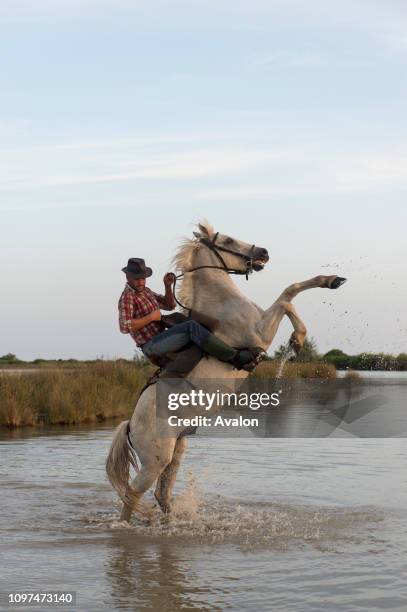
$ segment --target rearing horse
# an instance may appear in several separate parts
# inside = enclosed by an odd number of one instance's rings
[[[306,328],[292,304],[293,298],[302,291],[314,288],[337,289],[347,280],[337,276],[317,276],[311,279],[289,285],[266,311],[249,299],[239,290],[227,270],[244,273],[262,270],[269,259],[267,250],[214,231],[206,221],[198,225],[199,232],[194,232],[194,238],[187,240],[180,246],[174,259],[175,268],[184,274],[179,294],[180,301],[189,308],[215,318],[220,322],[215,334],[232,346],[258,346],[266,350],[270,347],[283,317],[287,315],[294,328],[290,341],[297,351],[302,347],[306,334]],[[164,513],[171,510],[171,496],[182,457],[186,449],[187,440],[181,429],[176,430],[168,425],[168,433],[161,437],[157,437],[156,418],[156,386],[151,384],[139,397],[131,420],[122,422],[116,430],[106,463],[106,469],[109,480],[123,501],[121,520],[129,521],[131,514],[144,494],[156,481],[155,497]],[[245,379],[248,375],[247,371],[234,369],[233,365],[210,358],[201,360],[189,374],[187,378],[204,379]],[[140,468],[135,478],[129,483],[130,465],[136,466],[132,450],[129,445],[128,434],[139,459]]]

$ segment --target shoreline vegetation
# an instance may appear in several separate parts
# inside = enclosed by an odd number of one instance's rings
[[[37,359],[30,362],[19,360],[15,355],[9,354],[0,358],[0,427],[14,428],[26,426],[37,427],[56,424],[67,424],[96,423],[119,417],[130,418],[138,393],[155,369],[145,358],[84,361],[74,359],[62,360]],[[337,369],[348,369],[347,376],[353,380],[359,377],[355,370],[407,370],[407,354],[397,356],[363,354],[356,359],[336,349],[322,356],[317,353],[314,341],[308,340],[297,358],[288,360],[284,365],[283,378],[307,378],[336,379]],[[258,378],[276,378],[287,347],[281,346],[270,359],[262,362],[251,376]]]
[[[129,417],[137,395],[154,368],[123,360],[101,361],[79,365],[75,367],[50,367],[26,371],[13,371],[8,374],[6,369],[0,370],[0,427],[12,428],[16,427],[49,425],[53,424],[68,425],[84,423],[96,423],[117,417]]]
[[[129,361],[119,359],[115,361],[99,361],[91,363],[70,363],[63,367],[54,364],[33,369],[31,364],[25,368],[13,368],[7,373],[8,368],[0,368],[0,427],[14,428],[26,426],[67,425],[86,423],[98,423],[118,417],[130,418],[138,393],[156,368],[141,360]],[[298,363],[292,362],[284,366],[284,378],[336,378],[336,371],[334,366],[328,364]],[[275,378],[280,366],[279,361],[267,361],[260,364],[252,376],[263,378]]]
[[[295,359],[289,359],[288,362],[305,363],[316,363],[332,365],[338,370],[359,370],[364,371],[368,370],[391,371],[407,371],[407,353],[402,353],[395,355],[384,353],[375,353],[365,352],[355,355],[349,355],[339,349],[332,349],[324,354],[319,353],[314,339],[307,338],[301,351]],[[102,357],[94,360],[62,359],[49,359],[37,358],[31,361],[22,360],[12,353],[0,356],[0,369],[11,369],[70,368],[78,368],[103,363],[122,363],[142,365],[147,367],[150,363],[137,352],[132,360],[119,358],[111,360]],[[287,345],[281,345],[268,360],[272,362],[279,361],[283,358],[287,351]]]

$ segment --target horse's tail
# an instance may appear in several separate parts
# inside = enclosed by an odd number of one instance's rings
[[[129,483],[130,471],[132,465],[137,472],[139,470],[135,453],[128,436],[130,430],[129,425],[129,420],[121,422],[115,432],[108,456],[106,462],[106,473],[111,484],[116,491],[123,502],[133,508],[138,496]]]

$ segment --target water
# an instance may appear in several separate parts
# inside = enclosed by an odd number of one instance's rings
[[[276,380],[282,379],[284,368],[289,358],[295,355],[295,352],[293,348],[290,344],[289,341],[285,346],[280,358],[280,362],[278,371],[276,375]]]
[[[369,380],[376,380],[376,381],[385,379],[388,380],[393,380],[397,382],[407,382],[407,371],[388,371],[362,370],[357,372],[361,378]],[[346,370],[337,370],[337,377],[342,377],[347,375],[348,371]]]
[[[43,431],[27,430],[0,433],[1,455],[2,510],[0,514],[0,534],[2,565],[0,590],[44,589],[73,590],[77,592],[77,610],[152,610],[156,611],[197,610],[350,611],[407,610],[407,444],[404,438],[382,439],[337,438],[313,439],[233,439],[192,437],[177,483],[175,513],[169,520],[153,509],[150,520],[138,518],[126,529],[118,522],[119,505],[104,475],[104,462],[112,436],[113,424],[95,429],[86,427],[53,427]],[[154,502],[151,493],[145,498],[151,507]]]

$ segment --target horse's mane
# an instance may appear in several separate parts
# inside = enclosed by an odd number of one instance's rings
[[[194,256],[201,246],[198,238],[189,238],[183,237],[172,260],[172,263],[178,273],[183,272],[193,267]],[[177,296],[181,303],[190,306],[192,302],[193,292],[193,276],[187,273],[182,279],[178,285]],[[210,237],[214,234],[214,230],[207,220],[203,220],[198,224],[196,224],[200,234]]]

